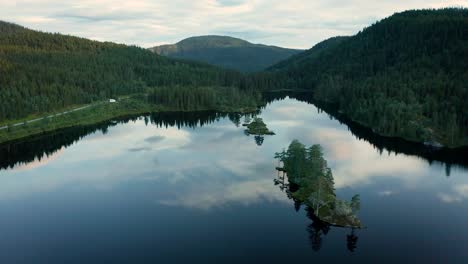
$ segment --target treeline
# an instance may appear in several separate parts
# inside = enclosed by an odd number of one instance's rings
[[[261,91],[254,89],[240,89],[236,87],[220,87],[186,86],[182,86],[180,87],[160,87],[151,89],[151,91],[148,96],[148,102],[154,104],[165,106],[170,110],[184,111],[205,110],[229,111],[236,112],[246,112],[255,111],[259,106],[264,105]]]
[[[242,75],[234,71],[224,70],[201,63],[188,62],[161,57],[145,49],[110,43],[104,43],[66,35],[45,33],[30,30],[10,23],[0,22],[0,121],[22,118],[30,114],[48,112],[71,105],[89,103],[93,101],[134,93],[144,92],[147,87],[170,86],[240,86]]]
[[[271,68],[270,71],[282,76],[285,82],[292,88],[313,90],[315,99],[337,104],[340,110],[352,119],[372,128],[378,133],[391,136],[397,136],[417,141],[440,142],[448,146],[468,145],[468,108],[465,103],[468,97],[468,10],[463,8],[450,8],[437,10],[420,10],[398,13],[367,28],[352,37],[344,37],[334,38],[319,44],[310,50],[296,56]]]

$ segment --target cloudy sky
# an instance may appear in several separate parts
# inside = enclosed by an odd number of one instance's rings
[[[395,12],[418,8],[435,8],[449,6],[461,6],[468,7],[468,0],[292,0],[131,0],[76,0],[72,1],[54,0],[0,0],[0,20],[14,22],[30,28],[50,32],[59,32],[99,40],[130,44],[146,47],[176,42],[189,36],[212,34],[240,37],[255,43],[262,43],[295,48],[308,48],[320,41],[336,35],[351,35],[368,25]]]

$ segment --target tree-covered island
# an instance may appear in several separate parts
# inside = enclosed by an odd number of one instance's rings
[[[275,133],[274,132],[269,130],[267,126],[264,122],[262,118],[260,118],[256,117],[251,123],[246,125],[247,126],[246,133],[250,135],[275,135]]]
[[[305,205],[308,211],[312,212],[316,218],[331,225],[354,228],[362,228],[361,220],[356,215],[360,208],[360,199],[359,195],[353,196],[350,202],[337,198],[335,192],[333,175],[331,170],[327,165],[327,161],[324,159],[321,145],[314,145],[308,148],[297,140],[293,140],[288,149],[274,154],[282,167],[278,165],[277,170],[287,174],[289,185],[288,191],[290,195],[295,202],[301,205]]]

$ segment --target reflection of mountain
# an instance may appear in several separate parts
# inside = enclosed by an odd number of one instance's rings
[[[341,115],[334,109],[333,105],[329,105],[312,100],[312,96],[310,93],[302,92],[276,92],[266,94],[264,99],[268,102],[285,99],[287,97],[293,98],[300,101],[315,105],[320,111],[325,111],[332,118],[338,120],[341,124],[345,124],[356,138],[363,139],[371,144],[382,153],[384,150],[398,154],[403,154],[421,157],[426,160],[431,164],[435,161],[445,163],[447,176],[450,174],[451,165],[457,165],[468,168],[468,147],[458,148],[454,149],[433,147],[418,143],[410,142],[399,138],[387,137],[381,136],[375,133],[370,129],[348,119]]]
[[[290,145],[288,149],[275,154],[275,158],[279,159],[278,172],[278,178],[274,180],[275,185],[279,185],[280,189],[286,192],[288,197],[295,201],[295,209],[299,210],[301,205],[305,205],[308,217],[313,221],[307,228],[312,248],[316,251],[320,250],[324,236],[328,234],[331,226],[352,228],[351,234],[347,236],[347,246],[350,251],[355,251],[358,238],[354,233],[355,228],[361,228],[361,223],[356,214],[360,209],[360,202],[359,195],[355,195],[350,202],[345,201],[337,198],[335,193],[333,175],[324,158],[320,145],[314,145],[308,148],[295,139]]]

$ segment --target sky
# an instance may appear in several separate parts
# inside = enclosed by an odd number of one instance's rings
[[[451,6],[459,6],[468,7],[468,0],[315,0],[141,0],[76,0],[72,1],[56,0],[0,0],[0,20],[16,23],[34,29],[49,32],[57,32],[97,40],[114,42],[140,46],[145,48],[163,44],[174,43],[190,36],[211,35],[226,35],[242,38],[255,43],[260,43],[292,48],[306,49],[327,38],[339,35],[353,35],[365,27],[394,13],[410,9],[437,8]]]

